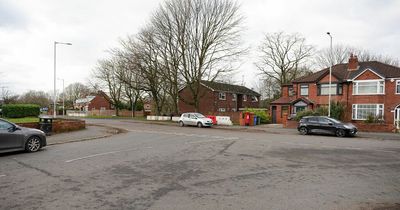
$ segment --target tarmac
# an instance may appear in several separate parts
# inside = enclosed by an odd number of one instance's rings
[[[48,145],[60,144],[64,143],[81,141],[92,140],[96,139],[109,137],[117,134],[127,132],[125,129],[119,128],[92,123],[91,124],[87,124],[85,129],[66,133],[54,134],[47,137]],[[213,129],[218,129],[231,130],[235,132],[261,132],[275,134],[295,135],[299,135],[297,129],[288,128],[284,128],[280,125],[268,124],[263,125],[251,126],[240,126],[236,125],[230,126],[218,126],[220,125],[213,126]],[[396,140],[400,141],[400,133],[389,133],[367,132],[358,132],[357,136],[352,138],[357,138],[364,139],[364,138],[380,140]],[[154,121],[149,121],[127,120],[120,120],[122,121],[138,123],[146,123],[169,126],[178,126],[177,123],[172,122]]]

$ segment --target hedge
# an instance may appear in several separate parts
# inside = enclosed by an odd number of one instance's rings
[[[261,124],[267,124],[271,123],[271,116],[268,115],[266,111],[262,110],[258,110],[250,108],[246,108],[245,112],[246,111],[251,112],[255,114],[255,115],[260,117],[260,120]]]
[[[2,108],[3,116],[9,118],[15,118],[30,117],[32,116],[37,117],[40,113],[40,108],[38,105],[30,104],[9,104],[7,105],[3,105]]]

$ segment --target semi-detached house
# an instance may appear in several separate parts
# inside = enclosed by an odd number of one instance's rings
[[[331,86],[329,86],[329,68],[324,69],[307,76],[297,79],[286,85],[282,85],[282,96],[271,103],[271,112],[273,123],[282,123],[284,116],[293,116],[298,112],[307,109],[314,109],[321,106],[327,106],[329,91],[331,94],[331,100],[341,102],[346,104],[345,121],[357,123],[366,120],[369,115],[373,115],[383,120],[385,124],[391,124],[400,127],[397,123],[400,119],[400,68],[398,67],[375,61],[362,62],[358,62],[357,56],[351,55],[348,63],[334,65],[332,68]]]

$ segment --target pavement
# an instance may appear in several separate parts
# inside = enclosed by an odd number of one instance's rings
[[[89,140],[108,137],[116,134],[125,132],[123,128],[114,123],[108,123],[111,122],[119,122],[133,124],[149,124],[169,126],[176,127],[177,123],[172,122],[158,121],[145,121],[125,119],[85,119],[88,122],[86,130],[77,131],[66,133],[58,134],[48,137],[48,141],[49,145],[54,144],[72,142],[76,141]],[[285,128],[281,127],[281,125],[265,124],[266,125],[248,126],[239,126],[235,125],[231,126],[213,126],[212,130],[213,129],[219,129],[242,132],[259,132],[273,134],[295,135],[299,135],[297,129]],[[359,132],[355,138],[356,139],[363,139],[388,140],[396,140],[400,141],[400,133],[391,133],[369,132]]]
[[[85,129],[81,130],[64,133],[54,134],[50,136],[47,137],[47,141],[48,145],[60,144],[64,143],[81,141],[90,140],[109,137],[113,135],[125,132],[125,130],[118,128],[107,126],[101,125],[87,124]]]

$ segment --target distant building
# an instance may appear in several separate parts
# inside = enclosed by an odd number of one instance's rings
[[[74,109],[77,109],[81,111],[101,110],[109,110],[113,109],[113,107],[110,101],[110,99],[103,91],[99,91],[97,94],[88,96],[85,98],[77,99],[74,104]]]
[[[242,109],[247,108],[259,108],[260,100],[260,94],[244,86],[227,84],[226,83],[207,81],[201,81],[200,85],[200,95],[201,97],[199,105],[199,112],[205,114],[217,112],[237,112]],[[192,93],[187,86],[179,91],[180,100],[179,101],[179,109],[181,113],[187,112],[191,112],[195,111],[195,107],[188,102],[192,102]]]

